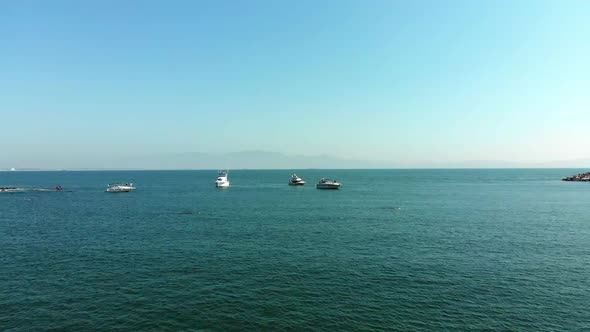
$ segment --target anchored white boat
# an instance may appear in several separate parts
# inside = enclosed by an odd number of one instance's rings
[[[121,192],[129,192],[134,190],[137,188],[132,184],[134,183],[127,183],[123,184],[116,183],[112,184],[109,184],[106,190],[106,192],[114,192],[112,193]]]
[[[220,188],[229,187],[230,185],[230,183],[228,179],[228,171],[220,171],[218,175],[216,182],[215,180],[216,187]]]
[[[305,184],[305,181],[299,177],[295,174],[293,174],[288,184],[294,186],[301,186]]]
[[[322,178],[318,183],[316,186],[317,189],[339,189],[339,188],[341,185],[342,184],[336,181],[324,178]]]

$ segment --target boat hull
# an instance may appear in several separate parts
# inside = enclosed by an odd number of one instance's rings
[[[290,181],[288,184],[291,186],[301,186],[305,185],[305,181],[293,182]]]
[[[134,188],[110,188],[106,190],[106,192],[113,193],[130,192],[136,189]]]
[[[318,189],[333,189],[331,190],[339,189],[341,185],[342,184],[317,184],[316,187]]]
[[[134,186],[128,185],[112,185],[114,186],[109,186],[105,191],[110,193],[129,192],[134,191],[136,188]]]

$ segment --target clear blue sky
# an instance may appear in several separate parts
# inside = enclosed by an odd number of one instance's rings
[[[63,159],[76,168],[76,160],[115,160],[117,156],[186,152],[221,152],[260,150],[309,155],[325,153],[339,157],[382,161],[401,166],[426,166],[435,162],[457,162],[467,160],[537,161],[588,158],[590,137],[590,1],[206,1],[22,1],[0,1],[0,163],[44,167]]]

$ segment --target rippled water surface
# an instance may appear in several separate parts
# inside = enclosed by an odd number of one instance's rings
[[[230,171],[231,189],[214,189],[215,171],[53,172],[0,172],[0,186],[51,188],[60,183],[65,192],[30,191],[0,194],[0,330],[25,331],[56,329],[76,331],[98,330],[367,330],[581,330],[590,328],[590,183],[567,183],[558,180],[582,170],[302,170],[296,172],[309,183],[304,187],[287,187],[290,171]],[[107,184],[114,181],[136,182],[138,191],[125,194],[104,193]],[[316,191],[314,184],[323,175],[343,182],[341,191]]]

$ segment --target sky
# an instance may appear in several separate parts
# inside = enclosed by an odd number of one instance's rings
[[[474,161],[539,162],[590,158],[590,6],[590,1],[399,1],[389,0],[345,1],[174,1],[0,1],[0,167],[115,167],[122,156],[170,156],[191,152],[215,154],[249,151],[264,151],[307,156],[324,155],[401,167],[418,167]]]

